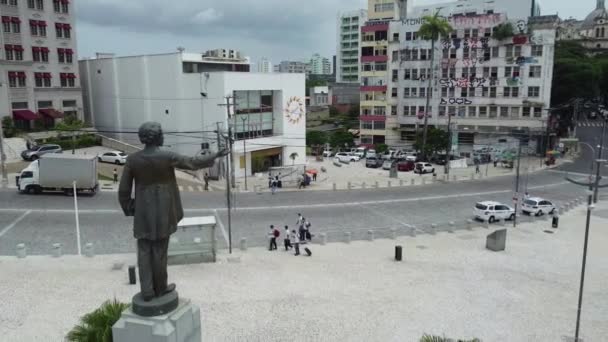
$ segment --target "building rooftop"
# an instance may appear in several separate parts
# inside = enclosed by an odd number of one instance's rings
[[[597,0],[596,9],[589,14],[583,21],[581,28],[586,29],[593,28],[595,24],[596,20],[601,19],[608,20],[608,13],[605,7],[605,0]]]

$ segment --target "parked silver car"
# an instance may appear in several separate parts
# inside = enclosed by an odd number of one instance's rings
[[[47,144],[45,145],[36,146],[29,150],[26,150],[21,153],[21,157],[26,161],[30,161],[39,159],[43,155],[49,153],[63,153],[61,146],[53,144]]]

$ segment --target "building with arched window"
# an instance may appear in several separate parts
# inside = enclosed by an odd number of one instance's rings
[[[608,49],[608,12],[605,6],[605,0],[597,0],[596,9],[591,12],[584,20],[580,21],[572,18],[561,21],[558,31],[558,40],[567,40],[578,41],[585,47],[595,52],[599,52]]]

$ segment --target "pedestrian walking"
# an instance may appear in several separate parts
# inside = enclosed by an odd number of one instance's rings
[[[479,175],[480,171],[479,163],[476,163],[475,166],[475,171],[477,175],[478,173]]]
[[[289,229],[287,225],[285,225],[285,235],[284,242],[285,250],[287,251],[291,248],[293,247],[291,243],[290,237],[290,233]]]
[[[278,183],[276,179],[272,179],[270,180],[271,186],[271,191],[272,195],[274,195],[277,189],[277,187]]]
[[[116,184],[118,183],[118,175],[117,170],[115,167],[113,170],[113,183]]]
[[[499,161],[495,158],[493,161],[494,166],[496,169],[498,162]]]
[[[296,223],[296,227],[300,227],[303,223],[304,225],[304,218],[301,213],[298,213],[298,217]]]
[[[299,227],[299,239],[301,243],[304,243],[306,240],[306,233],[305,222],[306,222],[304,218],[302,218],[302,222]]]
[[[209,177],[208,173],[205,173],[204,176],[204,190],[207,191],[209,190]]]
[[[294,256],[295,255],[296,256],[300,255],[299,247],[300,241],[297,234],[295,228],[293,231],[292,229],[292,234],[291,238],[295,252]]]
[[[311,227],[311,223],[309,221],[305,221],[304,227],[305,235],[304,233],[306,241],[311,241],[312,239],[312,235],[310,231]]]
[[[276,240],[280,235],[280,233],[278,229],[275,229],[273,225],[270,225],[270,230],[268,235],[270,242],[269,247],[269,251],[275,250],[277,249],[277,245]]]
[[[315,173],[317,172],[313,173],[313,178],[312,176],[313,180],[314,181],[316,182],[317,178],[317,173]]]

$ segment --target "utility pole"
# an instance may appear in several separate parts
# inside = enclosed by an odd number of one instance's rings
[[[245,121],[247,121],[248,117],[249,116],[242,116],[241,119],[243,123],[243,150],[244,170],[244,181],[245,191],[247,191],[247,171],[246,152],[246,143],[245,130]]]
[[[448,112],[448,139],[449,139],[448,143],[448,147],[447,151],[446,156],[445,172],[447,176],[447,180],[449,183],[450,163],[450,158],[452,147],[452,140],[451,123],[451,119],[452,115]]]
[[[228,155],[226,155],[226,167],[225,171],[226,187],[226,193],[228,225],[229,241],[228,240],[229,253],[232,253],[231,225],[231,198],[230,175],[230,169],[228,163],[231,157],[232,152],[231,148],[231,144],[228,143],[230,139],[230,134],[226,139],[225,137],[226,142],[224,146],[222,146],[221,141],[221,132],[220,128],[221,122],[217,122],[217,136],[218,152],[223,148],[230,148]]]
[[[513,221],[513,227],[516,227],[517,221],[517,215],[518,205],[520,197],[519,194],[520,172],[521,150],[521,138],[519,138],[517,163],[516,176],[516,182],[514,196],[513,196],[515,215]]]
[[[4,136],[2,123],[0,123],[0,160],[2,176],[1,185],[4,188],[8,186],[8,177],[6,167],[6,155],[4,151]]]
[[[606,124],[608,120],[608,116],[603,115],[602,117],[603,121],[602,131],[601,135],[600,142],[598,149],[598,158],[597,156],[598,161],[602,160],[603,148],[604,140],[604,136],[606,132]],[[599,163],[596,172],[596,182],[600,182],[599,181],[601,177],[600,168]],[[598,200],[598,187],[596,186],[594,190],[594,196],[593,200],[596,204]]]
[[[437,37],[432,37],[431,44],[430,69],[430,73],[428,81],[428,85],[426,95],[426,101],[424,117],[423,137],[422,148],[421,152],[425,161],[427,159],[426,152],[426,147],[428,131],[428,116],[430,109],[430,102],[433,88],[432,87],[432,82],[434,78],[434,67],[435,45],[435,38]]]
[[[231,103],[231,100],[234,100],[234,97],[230,95],[225,96],[226,104],[219,104],[219,106],[225,106],[226,108],[227,117],[226,121],[228,126],[229,137],[230,149],[230,163],[228,164],[230,173],[232,188],[236,188],[236,181],[235,177],[234,166],[232,162],[232,142],[233,144],[230,125],[230,121],[231,117],[230,110],[231,106],[234,106],[234,103]],[[234,126],[236,126],[236,121],[234,122]],[[236,119],[236,115],[233,117]]]

